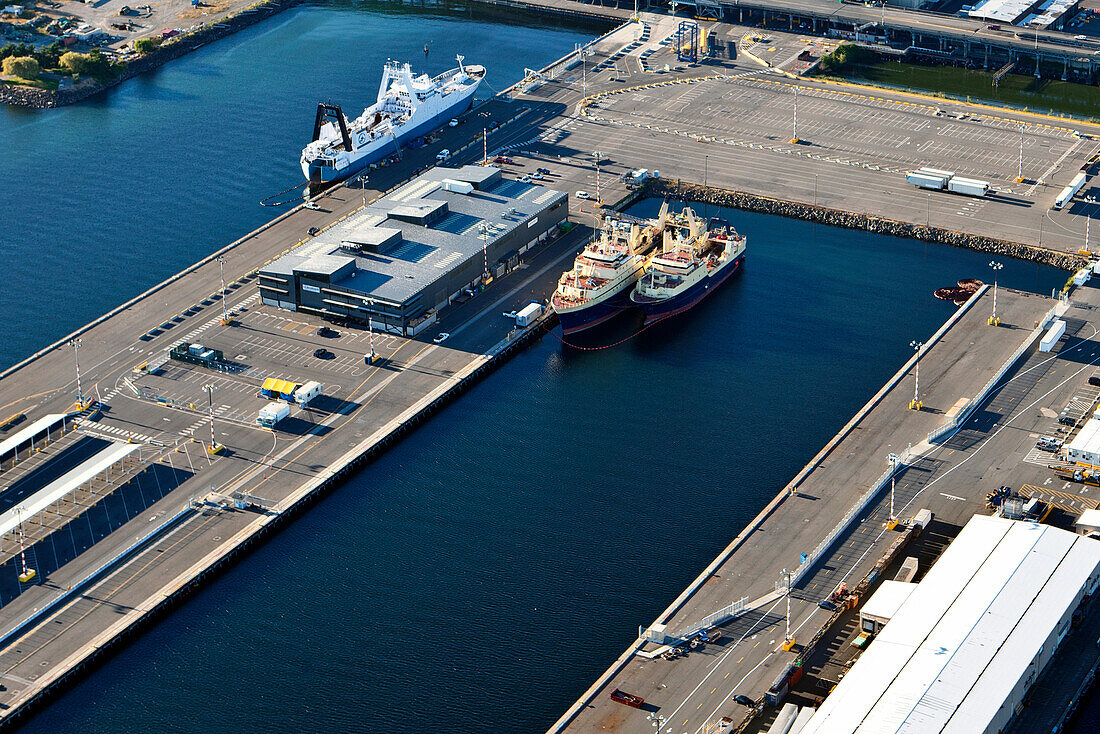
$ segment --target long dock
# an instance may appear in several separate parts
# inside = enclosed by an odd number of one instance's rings
[[[1043,225],[1035,206],[1043,192],[1016,191],[972,206],[948,195],[934,203],[900,183],[891,167],[906,162],[870,134],[840,162],[838,136],[829,119],[862,114],[865,125],[927,125],[936,114],[925,107],[904,110],[905,95],[873,101],[818,85],[805,95],[807,125],[818,126],[813,156],[774,140],[790,88],[757,62],[720,58],[679,65],[666,44],[678,19],[648,15],[593,42],[584,56],[573,54],[477,108],[430,145],[407,152],[402,163],[371,172],[369,188],[342,186],[276,219],[0,375],[0,415],[74,413],[76,427],[36,448],[60,453],[74,435],[142,445],[139,461],[54,505],[48,520],[82,528],[68,539],[33,520],[43,538],[32,561],[44,583],[0,582],[0,726],[19,722],[54,693],[362,464],[366,463],[545,328],[541,323],[520,334],[500,314],[551,292],[554,280],[603,216],[590,199],[571,196],[570,213],[576,229],[528,255],[526,267],[495,281],[486,291],[441,313],[438,329],[451,335],[445,342],[375,334],[372,339],[383,363],[363,364],[372,337],[362,329],[344,328],[335,342],[318,335],[316,318],[259,305],[254,272],[308,235],[348,216],[450,148],[458,165],[506,150],[517,162],[511,177],[547,166],[550,186],[570,193],[589,192],[610,203],[636,196],[618,176],[634,168],[660,169],[662,176],[807,202],[819,194],[833,207],[885,212],[966,232],[994,226],[1011,241],[1033,241]],[[1052,304],[1049,300],[1001,292],[1006,329],[979,329],[988,296],[982,295],[927,353],[928,406],[947,412],[961,395],[975,396]],[[752,602],[774,592],[771,532],[777,513],[808,512],[821,517],[787,540],[811,552],[830,529],[826,518],[841,515],[884,467],[881,455],[848,458],[846,436],[813,473],[775,506],[737,546],[737,552],[761,568],[734,590]],[[261,376],[314,375],[329,388],[324,404],[290,418],[289,428],[273,435],[253,423],[255,379]],[[906,373],[874,403],[878,406],[850,434],[863,437],[871,424],[896,451],[917,443],[945,420],[938,412],[904,410]],[[147,376],[149,364],[161,364],[171,344],[199,341],[256,370],[247,377],[168,365],[155,379]],[[1044,152],[1068,165],[1079,163],[1089,151],[1068,133],[1021,115]],[[669,632],[734,601],[707,590],[669,608]],[[1042,244],[1074,253],[1081,215],[1067,212]],[[998,166],[995,137],[971,136],[976,165]],[[99,413],[74,408],[78,348],[81,394],[101,401]],[[740,39],[747,29],[716,24],[716,37]],[[323,363],[312,356],[314,348],[332,349],[335,358]],[[1001,122],[974,122],[986,134],[999,134]],[[605,155],[598,180],[591,151]],[[709,180],[701,181],[699,160],[709,162]],[[818,487],[816,475],[843,488]],[[22,465],[0,469],[0,482]],[[668,693],[683,692],[690,675]],[[572,726],[588,726],[588,712]],[[478,136],[491,126],[486,146]],[[964,375],[948,364],[968,365]]]

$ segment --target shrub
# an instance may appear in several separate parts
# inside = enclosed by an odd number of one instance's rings
[[[25,79],[33,79],[37,78],[41,70],[41,68],[37,60],[29,56],[23,56],[19,57],[10,57],[3,59],[2,68],[4,74],[16,76]]]
[[[849,66],[869,62],[874,59],[874,53],[864,48],[851,43],[842,43],[832,52],[821,58],[821,64],[823,68],[833,71],[839,71]]]

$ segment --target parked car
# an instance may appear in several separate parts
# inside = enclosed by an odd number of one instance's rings
[[[447,159],[451,156],[451,151],[448,149],[444,149],[438,153],[436,157],[438,161],[443,161]]]
[[[494,163],[503,164],[515,164],[514,160],[507,156],[501,155],[497,155],[493,160]]]
[[[459,121],[457,118],[453,118],[448,122],[448,126],[454,128],[452,127],[456,127],[459,125]]]
[[[340,336],[339,332],[336,331],[327,326],[322,326],[316,331],[317,336],[327,338],[335,338]]]
[[[817,606],[828,611],[832,611],[834,612],[839,609],[838,605],[827,599],[825,599],[818,602]]]
[[[551,174],[551,173],[550,169],[542,167],[536,169],[536,172],[540,174],[547,175]]]
[[[755,707],[756,703],[753,699],[746,695],[742,694],[735,695],[733,700],[737,703],[744,706],[751,707]]]
[[[327,360],[335,357],[334,353],[326,349],[322,348],[317,348],[319,349],[314,350],[313,355],[316,358],[323,359]]]
[[[586,200],[591,198],[589,194],[585,191],[581,190],[582,191],[576,191],[575,198],[579,199]]]
[[[1054,452],[1059,450],[1063,444],[1063,441],[1052,437],[1042,436],[1037,440],[1035,445],[1037,449],[1050,452]]]
[[[447,332],[440,332],[433,340],[434,344],[439,344],[447,340],[451,335]]]

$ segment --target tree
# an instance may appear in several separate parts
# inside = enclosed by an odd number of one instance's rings
[[[88,55],[76,52],[67,52],[60,57],[59,63],[60,67],[74,74],[81,74],[86,73],[88,64]]]
[[[148,54],[158,46],[158,39],[146,38],[135,40],[133,45],[136,52],[142,55]]]
[[[9,57],[4,59],[2,65],[3,74],[16,76],[25,79],[33,79],[37,78],[41,70],[40,66],[37,60],[29,56],[23,56],[19,57]]]

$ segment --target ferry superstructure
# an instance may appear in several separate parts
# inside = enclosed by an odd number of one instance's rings
[[[551,299],[551,304],[558,316],[565,335],[591,328],[605,322],[630,305],[624,295],[637,281],[644,269],[648,254],[661,236],[669,206],[665,202],[657,219],[648,221],[624,217],[608,217],[598,238],[592,242],[576,257],[572,269],[563,274]]]
[[[302,151],[300,161],[304,175],[312,185],[335,183],[351,177],[369,165],[397,151],[404,142],[437,129],[471,106],[474,94],[486,73],[484,66],[463,65],[464,56],[457,56],[458,67],[432,77],[425,74],[414,75],[409,64],[389,60],[384,67],[376,102],[354,120],[348,120],[338,105],[319,103],[315,121],[313,139]]]
[[[691,209],[684,209],[681,213],[671,218],[665,229],[661,251],[652,257],[630,295],[631,302],[644,310],[646,325],[680,313],[693,307],[743,265],[747,239],[723,221],[718,221],[708,230],[706,220],[697,217]]]

